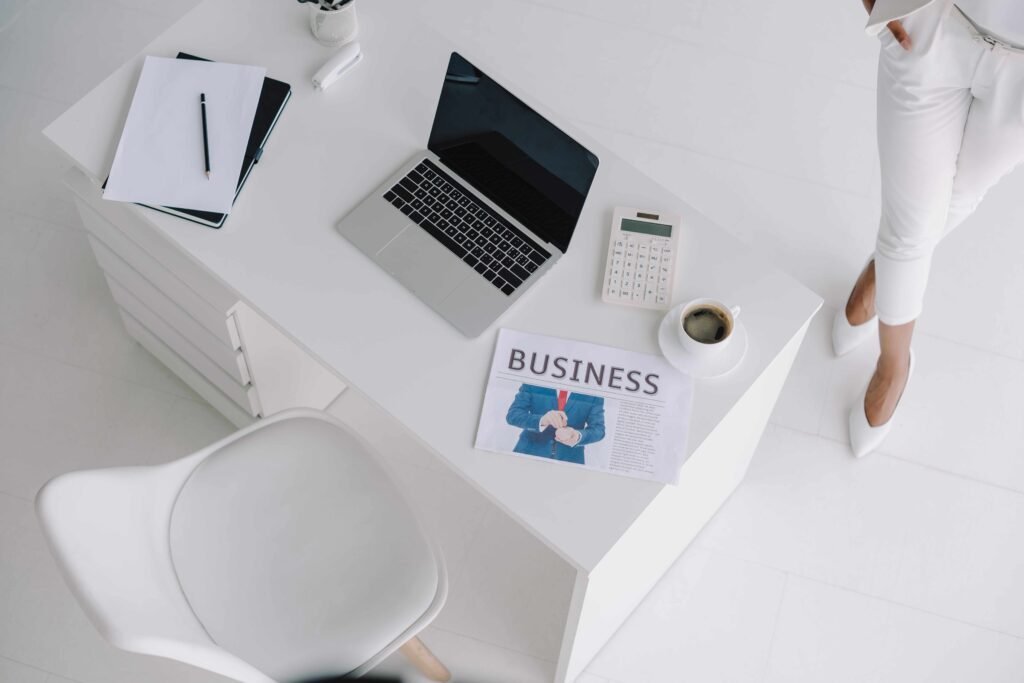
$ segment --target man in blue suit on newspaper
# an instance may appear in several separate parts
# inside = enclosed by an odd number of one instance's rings
[[[581,464],[585,463],[584,446],[602,440],[605,435],[603,398],[526,384],[522,384],[507,413],[507,423],[523,430],[514,448],[514,452]]]

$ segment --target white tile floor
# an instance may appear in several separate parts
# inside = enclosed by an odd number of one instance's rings
[[[940,250],[916,343],[920,364],[895,430],[880,455],[854,462],[845,450],[844,410],[873,361],[870,347],[840,362],[830,358],[828,322],[870,247],[878,202],[873,116],[875,45],[860,33],[860,2],[660,0],[440,0],[425,6],[426,19],[438,26],[470,27],[477,36],[467,49],[515,52],[523,34],[545,49],[517,51],[539,73],[555,60],[567,77],[593,83],[593,72],[622,59],[629,65],[601,89],[536,87],[536,94],[827,298],[828,306],[815,321],[746,482],[588,669],[580,683],[1023,681],[1024,665],[1024,319],[1019,313],[1024,280],[1019,208],[1024,176],[1018,172],[993,191],[977,213]],[[0,0],[0,683],[210,682],[223,680],[182,665],[118,652],[101,641],[63,586],[36,528],[30,500],[47,477],[77,467],[167,461],[213,440],[232,428],[126,336],[57,177],[65,162],[37,133],[69,104],[188,9],[195,0]],[[435,462],[420,459],[398,433],[391,449],[408,459],[404,471],[440,494],[423,501],[453,564],[452,600],[426,639],[464,681],[538,682],[550,676],[559,605],[551,610],[542,588],[567,579],[564,567]],[[480,576],[500,569],[521,579],[479,590]],[[353,398],[348,419],[365,425],[374,411]],[[983,330],[966,322],[964,312],[987,322]]]

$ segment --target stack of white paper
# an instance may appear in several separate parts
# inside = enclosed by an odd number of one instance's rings
[[[266,70],[260,67],[181,59],[146,57],[103,196],[107,199],[228,214],[233,201]],[[205,94],[211,175],[207,177],[205,168],[200,94]]]

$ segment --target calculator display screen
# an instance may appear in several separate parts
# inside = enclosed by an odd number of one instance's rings
[[[671,237],[672,225],[655,223],[630,219],[623,219],[621,223],[621,228],[623,231],[640,233],[662,237]]]

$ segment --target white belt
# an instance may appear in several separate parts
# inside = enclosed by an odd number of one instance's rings
[[[957,15],[961,18],[975,40],[986,44],[993,48],[1000,48],[1007,51],[1020,54],[1024,54],[1024,46],[1019,45],[1007,42],[989,34],[984,29],[973,22],[968,15],[961,10],[958,6],[954,5]]]

